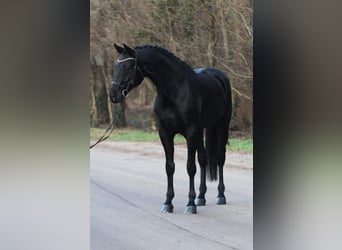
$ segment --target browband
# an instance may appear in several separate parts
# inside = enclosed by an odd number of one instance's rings
[[[135,58],[129,57],[130,58],[121,59],[123,60],[117,59],[117,61],[118,63],[123,62],[130,60],[135,60]]]

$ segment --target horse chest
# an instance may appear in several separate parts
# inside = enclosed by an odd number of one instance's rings
[[[182,132],[184,129],[186,123],[187,117],[187,115],[185,111],[176,106],[169,103],[167,103],[167,104],[162,102],[156,101],[154,109],[156,115],[160,123],[176,132]]]
[[[168,127],[171,128],[179,130],[179,128],[181,128],[183,124],[182,120],[179,114],[175,110],[168,108],[160,108],[156,110],[156,116],[157,116],[159,121]]]

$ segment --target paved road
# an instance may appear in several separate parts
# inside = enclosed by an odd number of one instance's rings
[[[166,187],[166,175],[164,169],[164,159],[158,156],[151,155],[147,156],[110,149],[99,146],[91,150],[90,157],[91,167],[90,172],[91,194],[91,250],[158,249],[252,249],[253,233],[252,229],[253,213],[252,170],[229,167],[229,153],[227,156],[228,164],[225,168],[226,196],[228,204],[219,206],[215,205],[217,182],[208,182],[207,206],[198,208],[198,215],[187,215],[183,213],[187,201],[188,181],[184,159],[175,159],[176,171],[174,179],[175,194],[173,214],[163,214],[159,212],[165,197]],[[196,179],[196,190],[198,193],[199,177],[199,170]]]

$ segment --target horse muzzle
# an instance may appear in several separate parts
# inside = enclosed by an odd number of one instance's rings
[[[123,96],[121,94],[118,96],[110,96],[110,99],[112,103],[121,103],[123,100]]]

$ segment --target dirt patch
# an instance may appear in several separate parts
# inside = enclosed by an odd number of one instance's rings
[[[123,152],[126,153],[137,154],[147,156],[151,156],[160,158],[164,158],[164,152],[162,146],[160,142],[104,142],[96,146],[96,149],[107,151]],[[228,151],[226,154],[226,160],[225,167],[229,167],[253,170],[253,154],[241,153]],[[175,147],[175,159],[181,159],[186,160],[187,156],[187,149],[185,144],[176,144]]]

